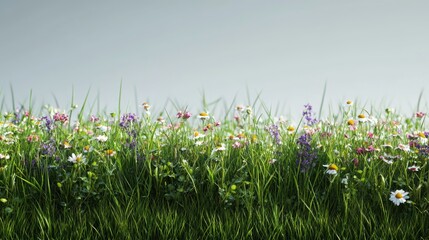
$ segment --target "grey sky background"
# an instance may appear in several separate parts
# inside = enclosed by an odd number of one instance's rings
[[[136,105],[149,100],[154,109],[162,110],[168,99],[194,110],[202,110],[202,96],[204,92],[209,102],[221,98],[220,109],[237,97],[237,103],[247,104],[247,90],[253,100],[258,96],[269,106],[280,107],[279,114],[299,116],[305,103],[312,103],[318,110],[325,82],[327,86],[325,103],[335,108],[348,99],[359,99],[361,103],[381,109],[391,106],[406,114],[415,110],[419,94],[423,89],[423,110],[427,109],[426,101],[429,72],[429,1],[191,1],[23,1],[1,0],[0,5],[0,94],[4,102],[3,111],[11,109],[10,83],[13,87],[16,103],[28,103],[31,89],[34,103],[55,105],[54,95],[63,109],[67,109],[71,100],[72,86],[75,93],[75,102],[80,106],[86,93],[90,89],[89,104],[94,103],[99,94],[99,104],[109,112],[117,109],[120,80],[123,81],[122,109],[136,112]]]

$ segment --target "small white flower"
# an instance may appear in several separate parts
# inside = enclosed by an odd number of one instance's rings
[[[407,169],[413,172],[416,172],[420,170],[420,167],[415,165],[413,165],[407,168]]]
[[[399,149],[405,152],[410,152],[410,146],[409,145],[399,144],[397,148],[395,149]]]
[[[215,147],[214,151],[225,151],[226,149],[225,144],[223,143]]]
[[[277,163],[277,159],[276,159],[272,158],[274,159],[269,160],[269,164],[271,164],[271,165],[275,163],[276,161]]]
[[[99,128],[97,129],[99,129],[103,132],[106,132],[110,130],[111,128],[112,127],[101,125],[97,127]]]
[[[191,135],[191,139],[195,139],[193,140],[205,137],[205,135],[200,133],[197,131],[195,131],[193,135],[192,137]]]
[[[215,154],[213,153],[220,151],[225,151],[226,149],[225,144],[223,143],[219,145],[218,145],[213,149],[211,154]]]
[[[197,117],[202,120],[205,120],[210,118],[209,113],[207,112],[201,112]]]
[[[327,168],[326,173],[332,175],[336,175],[338,170],[338,166],[335,164],[330,164],[326,165],[322,165]]]
[[[10,158],[10,157],[7,153],[6,155],[0,154],[0,159],[6,159],[6,160]]]
[[[406,202],[406,199],[409,199],[408,193],[401,189],[402,190],[397,190],[393,192],[391,192],[390,198],[389,200],[393,202],[395,205],[399,206],[401,204]]]
[[[68,159],[69,162],[81,164],[82,162],[83,164],[86,163],[86,159],[85,156],[84,156],[81,154],[75,155],[73,152],[72,157],[71,155]]]
[[[106,142],[108,139],[108,137],[104,135],[100,135],[94,138],[100,142]]]
[[[347,185],[348,184],[348,180],[349,176],[347,174],[346,177],[341,179],[341,183]]]

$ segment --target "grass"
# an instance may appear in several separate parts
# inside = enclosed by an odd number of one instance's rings
[[[76,109],[73,102],[67,113],[59,111],[45,111],[34,117],[31,108],[5,114],[0,118],[0,235],[2,239],[408,239],[429,239],[429,197],[428,142],[429,132],[425,131],[425,113],[407,118],[391,111],[377,112],[352,104],[341,106],[338,112],[322,120],[315,121],[313,111],[307,106],[303,117],[296,126],[291,121],[278,119],[262,104],[263,113],[255,112],[256,101],[251,103],[253,107],[227,105],[227,116],[212,116],[199,113],[189,116],[184,108],[176,112],[159,114],[164,118],[152,115],[148,104],[140,115],[120,112],[97,116],[83,116],[86,99],[76,119],[70,119]],[[397,206],[389,199],[392,192],[400,189],[408,192],[409,199]],[[205,102],[205,109],[214,106]],[[214,119],[223,119],[222,124]]]

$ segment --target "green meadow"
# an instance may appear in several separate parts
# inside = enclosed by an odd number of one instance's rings
[[[322,120],[310,104],[303,105],[303,111],[295,121],[275,115],[265,108],[258,108],[256,103],[245,105],[232,104],[221,117],[211,113],[212,108],[205,106],[195,113],[179,107],[170,112],[152,113],[157,107],[143,102],[139,114],[128,112],[85,114],[84,107],[63,110],[48,108],[36,113],[29,107],[22,106],[15,111],[3,112],[0,118],[0,239],[429,239],[429,145],[425,111],[415,111],[413,115],[405,116],[390,109],[367,108],[351,101],[345,101]]]

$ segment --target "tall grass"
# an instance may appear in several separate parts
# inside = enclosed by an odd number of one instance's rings
[[[69,112],[45,112],[35,117],[28,108],[1,116],[0,139],[0,232],[3,239],[258,239],[427,239],[429,235],[429,172],[427,164],[429,150],[423,115],[406,118],[394,112],[374,112],[355,104],[342,104],[338,112],[316,122],[309,107],[297,126],[287,119],[278,118],[261,102],[262,113],[256,110],[259,97],[247,106],[226,105],[226,117],[195,113],[189,119],[184,108],[172,113],[163,112],[162,119],[148,113],[154,109],[145,108],[141,114],[121,113],[120,103],[116,114],[84,117],[86,97],[76,119],[69,119],[73,115],[74,101]],[[392,192],[399,189],[409,192],[410,199],[396,207],[389,199]],[[204,101],[201,111],[215,112],[218,101],[211,103]]]

